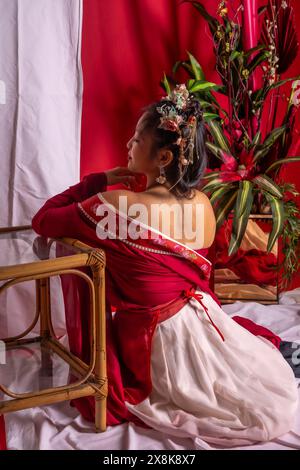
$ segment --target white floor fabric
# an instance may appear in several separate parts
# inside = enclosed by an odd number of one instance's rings
[[[127,423],[114,427],[108,427],[107,432],[98,434],[94,432],[93,424],[83,420],[76,410],[70,407],[68,401],[60,404],[25,410],[5,415],[8,448],[20,450],[71,450],[75,449],[94,450],[212,450],[221,448],[208,444],[199,438],[176,438],[152,429],[146,429]],[[265,306],[254,302],[246,303],[238,302],[222,307],[229,316],[241,315],[269,328],[284,340],[294,342],[300,345],[300,288],[280,294],[280,304]],[[235,446],[234,450],[287,450],[300,449],[300,407],[294,427],[290,432],[271,441],[248,446]],[[26,388],[31,383],[30,376],[31,371],[27,369],[26,374]],[[300,346],[295,351],[296,360],[300,362]],[[300,386],[300,379],[295,379],[299,388]]]

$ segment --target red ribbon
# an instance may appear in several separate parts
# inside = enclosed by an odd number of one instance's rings
[[[211,323],[221,337],[224,342],[225,340],[225,339],[223,335],[219,329],[215,324],[209,315],[207,307],[204,305],[201,299],[203,299],[203,295],[199,293],[197,294],[196,294],[189,289],[184,291],[185,296],[195,298],[201,304],[207,315]]]

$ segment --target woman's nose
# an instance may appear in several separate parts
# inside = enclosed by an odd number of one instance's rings
[[[130,149],[131,145],[131,143],[132,139],[130,139],[127,143],[127,148]]]

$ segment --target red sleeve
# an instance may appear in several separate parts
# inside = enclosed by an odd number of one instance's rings
[[[37,233],[45,237],[77,237],[81,235],[80,226],[82,222],[78,214],[77,203],[89,198],[99,192],[105,192],[107,189],[107,178],[105,172],[94,173],[84,177],[82,181],[59,194],[49,199],[45,203],[34,216],[32,220],[32,227]]]

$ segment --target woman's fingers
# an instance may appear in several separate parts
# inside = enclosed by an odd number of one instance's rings
[[[129,176],[133,177],[137,174],[126,167],[116,167],[114,168],[105,172],[107,177],[107,183],[108,185],[112,185],[120,183],[123,183]]]
[[[130,182],[135,180],[135,176],[128,175],[126,176],[119,176],[118,178],[118,182],[126,182],[130,183]]]
[[[132,171],[125,167],[124,168],[120,167],[119,166],[116,172],[117,175],[135,175],[135,172]]]

